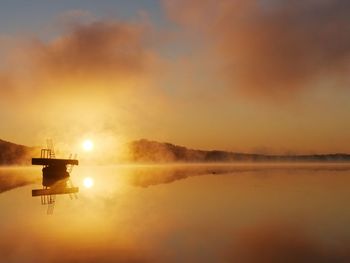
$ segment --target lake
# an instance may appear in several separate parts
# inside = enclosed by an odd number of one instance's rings
[[[71,200],[68,195],[57,196],[53,215],[46,215],[47,206],[41,206],[39,197],[31,197],[31,189],[41,188],[41,167],[0,167],[0,262],[194,262],[350,262],[350,164],[215,164],[197,165],[155,165],[83,166],[75,167],[72,176],[73,183],[81,188],[77,199]],[[84,187],[83,180],[87,177],[93,178],[94,184],[91,188]]]

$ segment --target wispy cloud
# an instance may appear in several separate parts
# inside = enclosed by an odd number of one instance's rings
[[[112,92],[123,87],[121,84],[139,79],[147,73],[154,57],[152,51],[146,44],[149,28],[145,25],[138,23],[102,20],[85,23],[77,23],[67,28],[60,36],[48,41],[35,38],[18,41],[15,49],[10,50],[9,59],[12,62],[7,64],[7,71],[3,71],[2,75],[4,80],[13,78],[17,89],[24,90],[28,88],[28,92],[48,92],[57,94],[62,92],[88,90],[94,84],[100,84],[101,90]],[[1,93],[5,90],[7,85],[2,82]]]
[[[170,17],[185,29],[196,33],[205,50],[212,55],[213,61],[219,60],[221,76],[225,78],[229,87],[249,96],[262,96],[268,98],[287,98],[293,96],[303,89],[314,88],[318,86],[321,81],[332,81],[341,87],[348,86],[349,80],[347,72],[349,68],[350,46],[350,9],[349,2],[344,0],[328,1],[308,1],[298,2],[286,0],[282,1],[261,1],[255,0],[245,1],[215,0],[199,1],[194,0],[190,1],[164,1],[164,5]]]
[[[66,130],[70,137],[77,135],[73,127],[66,124],[74,122],[81,137],[81,131],[89,127],[90,132],[101,131],[105,132],[106,126],[114,131],[127,126],[122,123],[124,116],[129,122],[128,116],[137,110],[132,104],[141,97],[141,100],[146,101],[154,86],[155,71],[158,66],[159,58],[158,52],[154,49],[151,37],[153,30],[152,26],[147,22],[138,20],[130,21],[123,21],[116,19],[93,19],[80,21],[80,16],[88,15],[80,12],[74,12],[71,16],[78,16],[74,22],[63,26],[59,33],[55,32],[55,36],[48,39],[42,39],[37,37],[17,36],[11,38],[11,45],[6,44],[6,58],[0,68],[0,102],[6,110],[1,112],[12,123],[17,122],[42,129],[42,133],[36,136],[43,137],[57,135],[57,140],[63,140],[60,136],[62,130]]]

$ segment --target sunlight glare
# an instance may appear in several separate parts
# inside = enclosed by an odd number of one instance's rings
[[[87,151],[91,151],[93,149],[94,145],[92,141],[90,140],[85,140],[82,145],[84,150]]]
[[[94,184],[94,182],[92,178],[88,177],[84,179],[83,183],[86,188],[91,188]]]

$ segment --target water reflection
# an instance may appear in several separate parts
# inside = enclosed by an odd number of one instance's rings
[[[323,172],[327,171],[331,172],[338,171],[350,171],[350,165],[346,164],[324,164],[304,163],[290,164],[286,163],[278,164],[241,164],[194,164],[162,165],[129,165],[98,167],[83,167],[79,173],[100,177],[100,174],[106,174],[105,168],[108,170],[107,174],[114,170],[119,181],[136,186],[145,187],[155,185],[168,183],[194,176],[206,175],[211,174],[215,175],[254,172],[258,172],[262,175],[267,172],[276,171],[289,172],[296,173],[308,171],[313,172],[321,171]],[[37,169],[25,167],[9,167],[5,168],[0,168],[0,193],[23,186],[38,183],[41,178],[40,173],[42,172]],[[94,180],[90,177],[85,177],[84,180]]]
[[[36,175],[37,169],[33,169],[25,167],[2,167],[4,168],[0,168],[0,194],[7,191],[20,187],[40,182],[41,178],[40,173]]]
[[[350,214],[347,204],[349,200],[350,171],[348,165],[300,165],[208,165],[142,166],[80,167],[73,172],[72,180],[81,190],[78,200],[71,200],[66,195],[58,198],[54,214],[47,217],[45,208],[41,207],[39,200],[30,196],[31,189],[41,183],[40,170],[22,168],[0,169],[0,178],[2,193],[0,197],[0,234],[0,262],[193,262],[349,262]],[[94,179],[94,186],[85,189],[83,182],[86,177]]]

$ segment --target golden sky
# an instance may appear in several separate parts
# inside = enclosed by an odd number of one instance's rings
[[[350,152],[350,92],[349,88],[350,42],[350,6],[346,0],[322,1],[259,1],[255,0],[149,1],[131,4],[124,1],[91,3],[79,0],[73,6],[67,0],[54,7],[39,1],[34,1],[36,12],[18,4],[10,4],[0,12],[0,52],[2,59],[0,63],[0,138],[28,145],[39,145],[48,137],[67,144],[85,137],[93,137],[107,144],[141,138],[170,142],[194,148],[213,149],[266,153],[301,153]],[[15,20],[10,13],[22,15],[20,19]]]

